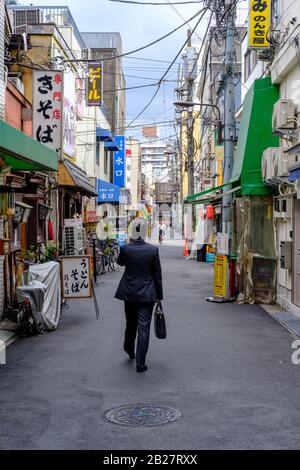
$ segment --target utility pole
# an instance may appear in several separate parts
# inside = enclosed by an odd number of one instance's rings
[[[234,41],[235,33],[235,25],[236,9],[234,5],[234,0],[231,0],[227,18],[226,44],[225,49],[225,91],[224,114],[224,159],[223,184],[228,183],[230,180],[232,175],[234,156],[234,149],[236,138],[235,105],[234,71],[235,57],[235,45]],[[231,206],[232,200],[232,194],[224,195],[222,202],[223,226],[223,232],[229,234],[229,240],[232,240],[232,210]],[[232,189],[229,185],[226,190]]]

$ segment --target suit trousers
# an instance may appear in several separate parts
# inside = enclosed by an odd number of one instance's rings
[[[152,315],[155,303],[153,302],[148,303],[144,302],[139,302],[125,301],[125,308],[126,324],[124,348],[128,353],[134,353],[136,337],[138,334],[136,349],[136,360],[137,366],[141,366],[145,365],[146,356],[149,346],[150,330]]]

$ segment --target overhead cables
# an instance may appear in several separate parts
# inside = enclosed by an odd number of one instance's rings
[[[177,54],[173,60],[169,65],[157,84],[157,89],[149,101],[146,105],[138,114],[125,128],[126,129],[134,123],[148,108],[152,103],[156,97],[159,92],[161,84],[168,73],[186,45],[190,40],[195,31],[203,18],[207,10],[207,6],[198,12],[196,16],[200,16],[192,30],[189,33],[187,38]]]

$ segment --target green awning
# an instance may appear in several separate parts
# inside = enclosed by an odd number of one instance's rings
[[[232,180],[239,180],[242,187],[241,191],[242,195],[266,195],[272,193],[273,190],[263,182],[261,168],[263,151],[270,147],[279,147],[279,138],[272,134],[272,119],[273,105],[279,100],[279,90],[277,85],[272,85],[270,76],[255,80],[253,84],[248,91],[245,97],[243,105],[243,112],[238,142],[234,162],[232,176]]]
[[[228,183],[226,183],[217,187],[211,188],[209,189],[193,195],[186,198],[186,202],[190,202],[193,204],[201,204],[213,202],[218,199],[221,199],[224,195],[239,191],[241,190],[241,186],[237,186],[229,190],[224,192],[216,195],[212,193],[225,187],[229,187],[227,186],[232,185],[237,182],[235,181],[231,181]],[[206,197],[207,194],[210,194],[210,196]]]
[[[202,197],[208,194],[219,190],[223,188],[232,184],[232,182],[230,182],[219,186],[211,188],[208,189],[192,195],[186,197],[185,200],[187,202],[198,202],[199,199],[202,199]],[[212,194],[210,199],[214,197],[213,196]]]
[[[279,100],[279,91],[277,85],[272,85],[270,76],[265,78],[255,80],[253,84],[246,94],[243,106],[243,113],[239,137],[235,155],[232,176],[230,182],[224,184],[187,197],[184,201],[195,203],[209,202],[217,197],[213,195],[208,199],[203,199],[203,196],[214,192],[224,187],[232,185],[235,192],[238,185],[242,195],[266,195],[272,193],[273,189],[263,183],[261,170],[262,154],[266,148],[279,146],[279,137],[272,135],[272,121],[273,105]]]
[[[58,171],[58,154],[54,151],[48,148],[47,146],[36,141],[32,138],[9,125],[3,121],[0,121],[0,157],[4,159],[7,166],[11,166],[12,170],[29,171]]]

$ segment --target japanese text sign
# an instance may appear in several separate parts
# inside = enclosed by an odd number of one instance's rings
[[[61,257],[61,272],[62,294],[63,298],[75,299],[86,298],[92,298],[91,271],[91,265],[90,256],[69,256],[67,257]]]
[[[268,38],[270,28],[271,14],[271,0],[250,0],[249,27],[249,47],[255,49],[262,49],[269,48],[270,44]]]
[[[221,298],[226,298],[227,288],[227,275],[228,265],[227,256],[218,255],[215,257],[214,274],[214,297]]]
[[[62,72],[56,71],[34,71],[33,76],[33,136],[37,141],[46,145],[50,148],[58,153],[61,152],[62,117],[63,89],[63,77]]]
[[[115,135],[114,140],[118,146],[119,150],[114,152],[114,184],[120,187],[125,187],[125,161],[126,157],[125,146],[125,137],[123,136],[116,136]]]
[[[87,100],[88,106],[102,106],[102,82],[103,84],[102,68],[103,68],[101,63],[90,63],[89,66],[89,71],[87,79]]]

